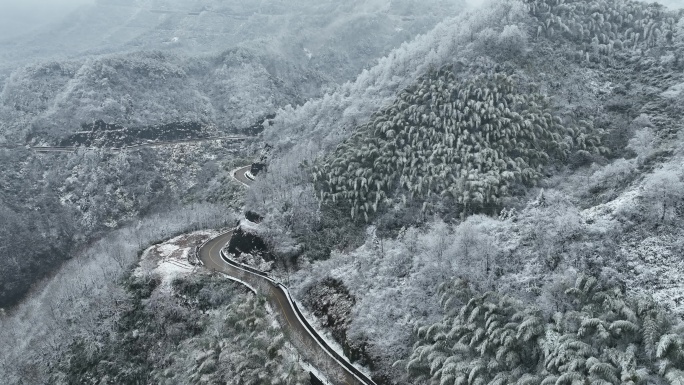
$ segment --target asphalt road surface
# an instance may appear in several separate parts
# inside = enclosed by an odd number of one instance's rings
[[[235,262],[230,263],[222,257],[221,250],[229,243],[234,231],[229,231],[214,238],[205,243],[199,250],[199,257],[205,267],[222,273],[248,286],[254,291],[264,296],[281,321],[282,327],[286,328],[293,343],[299,349],[305,349],[308,357],[320,372],[324,373],[330,381],[337,385],[376,385],[363,375],[353,373],[349,368],[350,364],[345,360],[345,364],[340,364],[343,359],[335,353],[330,353],[329,347],[324,347],[320,340],[311,335],[316,332],[309,330],[297,314],[288,297],[287,289],[266,277],[239,267]],[[233,178],[247,187],[254,182],[245,175],[252,167],[246,166],[237,169],[232,172]],[[332,356],[337,355],[337,359]]]
[[[251,170],[251,165],[250,165],[239,168],[233,171],[232,175],[234,179],[235,179],[240,183],[246,186],[252,185],[253,181],[254,180],[247,178],[246,173]]]
[[[284,320],[282,326],[288,330],[290,338],[297,341],[295,345],[300,349],[305,348],[307,352],[314,356],[317,364],[318,370],[326,374],[329,380],[338,385],[369,385],[373,383],[363,381],[335,359],[309,332],[296,313],[290,302],[284,289],[279,285],[267,278],[239,268],[225,261],[222,257],[220,252],[222,248],[226,246],[234,232],[230,231],[213,238],[202,246],[199,251],[199,256],[206,268],[223,273],[247,285],[265,297],[280,320]],[[335,373],[328,373],[331,369]]]

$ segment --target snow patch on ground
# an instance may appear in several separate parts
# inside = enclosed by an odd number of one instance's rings
[[[643,240],[627,243],[622,245],[620,254],[627,264],[630,283],[628,290],[634,293],[652,295],[655,300],[667,307],[680,317],[684,319],[684,260],[678,252],[673,252],[672,246],[681,243],[682,234],[663,234],[651,236]]]
[[[615,217],[615,215],[626,210],[632,210],[637,201],[639,194],[638,189],[633,189],[623,193],[612,201],[583,210],[580,214],[582,218],[588,223],[604,222]]]
[[[665,91],[660,94],[662,97],[669,98],[675,98],[679,96],[684,90],[684,83],[680,83],[675,85],[674,85],[669,88]]]
[[[196,267],[190,264],[188,260],[189,255],[195,252],[195,247],[199,246],[206,240],[219,234],[219,232],[211,230],[202,230],[178,236],[150,247],[143,252],[141,259],[133,274],[136,278],[146,275],[152,275],[160,277],[161,281],[159,288],[166,292],[169,290],[174,279],[178,277],[187,275],[195,271]]]
[[[655,300],[668,308],[679,317],[684,319],[684,259],[678,251],[672,249],[681,246],[684,234],[663,233],[649,236],[645,238],[623,239],[620,243],[620,249],[618,253],[621,262],[627,266],[624,272],[628,291],[634,294],[652,295]],[[618,220],[621,212],[632,212],[638,203],[640,195],[640,185],[626,191],[612,201],[583,210],[580,214],[583,220],[595,231],[607,231],[619,225]],[[681,87],[684,91],[684,82]]]
[[[171,257],[175,252],[179,250],[179,249],[178,245],[174,244],[163,244],[157,246],[157,250],[163,258],[164,257]]]
[[[304,370],[312,373],[320,380],[326,385],[332,385],[332,383],[319,371],[313,366],[306,362],[300,359],[298,363]]]
[[[255,223],[245,219],[241,219],[240,222],[239,226],[244,232],[252,234],[258,235],[260,231],[258,230],[260,229],[259,225]]]

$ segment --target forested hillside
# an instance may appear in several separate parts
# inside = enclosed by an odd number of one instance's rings
[[[82,140],[76,142],[89,146],[116,147],[123,143],[135,143],[134,131],[156,126],[200,125],[214,137],[234,133],[254,134],[254,125],[284,105],[297,105],[346,80],[403,41],[432,27],[443,15],[457,13],[459,7],[431,2],[423,3],[432,11],[415,14],[410,2],[341,4],[301,1],[284,7],[278,2],[257,3],[201,1],[192,2],[98,1],[95,5],[83,7],[61,23],[32,34],[3,41],[0,51],[1,82],[0,103],[0,150],[4,167],[0,205],[3,211],[3,250],[11,250],[12,263],[3,265],[0,295],[0,307],[14,303],[39,278],[50,272],[96,234],[163,207],[206,199],[232,204],[231,186],[223,184],[228,170],[234,163],[235,148],[222,149],[224,143],[187,146],[166,151],[144,150],[114,155],[102,151],[37,156],[21,147],[28,143],[35,145],[70,145],[86,126],[98,121],[131,129],[131,135],[110,140]],[[179,131],[166,134],[173,138],[183,133]]]
[[[0,180],[0,245],[11,263],[0,265],[1,306],[14,305],[34,281],[68,259],[63,269],[37,287],[29,299],[0,314],[2,345],[13,347],[0,353],[0,376],[12,383],[306,383],[305,365],[258,295],[254,297],[193,265],[193,248],[219,231],[182,232],[231,226],[248,211],[250,239],[268,248],[267,255],[244,254],[239,261],[269,266],[269,276],[286,284],[310,321],[380,384],[684,384],[684,136],[684,11],[631,0],[498,0],[466,11],[443,2],[394,1],[346,2],[256,2],[104,0],[74,16],[78,22],[54,41],[88,30],[95,8],[112,8],[112,20],[101,20],[105,34],[80,40],[72,58],[22,66],[6,79],[0,101],[0,144],[0,161],[8,165]],[[167,124],[208,127],[213,133],[260,132],[244,147],[217,141],[115,152],[83,148],[73,153],[37,155],[21,145],[61,140],[85,127],[146,127]],[[257,160],[268,163],[248,188],[231,183],[229,171]],[[92,50],[108,40],[107,51]],[[69,260],[79,247],[83,255]]]
[[[165,148],[146,148],[115,152],[104,149],[83,149],[75,152],[38,154],[24,148],[14,149],[0,149],[0,162],[6,165],[0,176],[0,209],[3,213],[0,225],[1,246],[7,263],[0,265],[0,307],[8,307],[17,303],[34,283],[71,258],[95,239],[119,227],[134,223],[147,216],[193,203],[209,202],[223,206],[225,211],[239,205],[240,189],[230,183],[229,171],[243,162],[240,147],[219,141],[179,145]]]
[[[521,91],[506,73],[493,70],[491,74],[470,76],[466,73],[465,80],[457,80],[453,72],[445,68],[418,80],[419,84],[403,91],[397,102],[374,117],[368,125],[360,129],[312,173],[314,182],[321,180],[319,190],[322,201],[345,201],[351,203],[351,217],[363,215],[365,220],[379,209],[378,204],[401,195],[405,203],[408,198],[423,202],[423,212],[429,205],[439,205],[447,216],[455,211],[463,218],[472,212],[485,211],[495,214],[502,208],[502,201],[520,184],[533,185],[551,158],[562,161],[578,151],[598,153],[602,150],[599,137],[585,127],[564,128],[558,116],[553,116],[547,100],[540,94]]]
[[[57,135],[77,130],[81,123],[101,119],[110,123],[148,125],[184,120],[214,124],[223,129],[242,128],[288,104],[296,105],[321,94],[322,90],[350,79],[380,56],[418,33],[428,30],[445,15],[455,15],[460,8],[458,2],[451,4],[434,1],[422,2],[422,12],[415,12],[411,1],[377,1],[345,4],[305,0],[288,3],[287,8],[279,1],[244,2],[202,1],[102,1],[83,7],[60,24],[49,26],[44,32],[4,42],[0,62],[13,70],[2,91],[0,142],[19,143],[28,130]]]
[[[2,95],[3,134],[5,143],[22,143],[28,135],[37,143],[49,142],[81,130],[81,125],[97,120],[132,127],[172,123],[182,121],[216,126],[221,132],[233,132],[249,126],[282,105],[299,103],[312,96],[310,92],[329,82],[312,72],[284,65],[279,58],[250,49],[234,49],[217,56],[198,58],[183,56],[173,53],[134,53],[67,63],[53,62],[33,65],[14,72],[5,86]]]
[[[646,298],[625,298],[619,287],[601,287],[593,277],[580,276],[574,285],[562,281],[558,287],[557,298],[558,304],[552,318],[548,321],[541,310],[533,306],[525,306],[514,299],[491,292],[480,294],[469,291],[467,283],[460,280],[440,288],[441,302],[445,314],[441,322],[417,328],[418,340],[406,368],[410,376],[421,382],[437,383],[544,384],[586,382],[612,384],[633,384],[654,382],[663,376],[669,383],[678,384],[684,377],[684,329],[661,308]]]
[[[255,135],[272,112],[288,104],[297,105],[346,80],[403,41],[432,27],[445,14],[457,14],[459,7],[438,2],[423,2],[430,12],[415,13],[410,2],[369,2],[345,4],[302,1],[289,4],[267,1],[256,3],[213,1],[102,1],[81,8],[60,24],[48,26],[42,31],[0,42],[1,91],[0,96],[0,155],[4,169],[0,179],[0,207],[3,212],[2,243],[12,262],[0,268],[0,308],[16,303],[36,280],[53,270],[96,236],[145,215],[179,205],[207,201],[235,207],[238,188],[225,181],[231,168],[248,157],[251,150],[220,141],[117,153],[98,150],[59,154],[39,155],[25,149],[24,145],[81,145],[85,147],[118,147],[145,139],[141,131],[160,127],[168,138],[187,139],[183,127],[202,126],[200,137],[239,134]],[[123,127],[121,132],[104,137],[92,133],[97,127]]]
[[[682,13],[654,4],[619,0],[577,1],[499,1],[485,10],[444,21],[429,33],[403,45],[341,89],[300,107],[280,110],[263,137],[275,147],[267,174],[249,191],[248,207],[265,217],[262,233],[275,250],[285,244],[301,250],[294,281],[300,296],[315,304],[318,298],[349,297],[345,302],[316,312],[350,354],[371,367],[378,381],[388,383],[617,383],[682,382],[683,297],[681,248],[684,177],[682,173],[682,77],[684,46]]]

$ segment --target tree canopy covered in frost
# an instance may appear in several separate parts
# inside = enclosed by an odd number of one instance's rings
[[[445,2],[390,1],[349,2],[273,1],[233,3],[204,0],[190,15],[177,12],[182,2],[168,0],[138,14],[144,19],[155,13],[163,26],[213,24],[222,13],[236,19],[224,31],[249,38],[226,48],[199,28],[197,40],[163,28],[119,43],[150,47],[163,36],[169,44],[142,52],[113,51],[106,55],[28,65],[5,77],[0,102],[0,145],[36,143],[73,132],[91,119],[131,125],[155,124],[165,119],[198,121],[224,134],[249,125],[269,113],[258,141],[271,145],[266,167],[246,194],[247,209],[263,219],[258,230],[275,259],[271,276],[284,276],[300,303],[314,305],[314,313],[350,355],[367,365],[379,384],[541,384],[586,383],[681,384],[684,376],[683,355],[684,278],[681,256],[684,251],[684,149],[682,113],[684,106],[684,26],[682,12],[631,0],[499,0],[454,18]],[[137,249],[126,242],[125,251],[106,247],[72,276],[61,274],[14,314],[3,315],[2,341],[9,347],[0,368],[15,383],[19,377],[67,383],[110,381],[296,383],[304,378],[281,333],[271,324],[258,299],[236,295],[215,278],[185,278],[163,286],[154,275],[131,276],[125,288],[115,284]],[[0,161],[10,164],[0,181],[11,188],[0,192],[0,235],[11,240],[0,244],[3,253],[20,247],[49,256],[49,245],[62,252],[115,228],[155,211],[206,201],[241,207],[241,189],[229,183],[229,171],[258,157],[256,146],[239,153],[214,143],[111,153],[98,149],[38,159],[23,148],[0,148]],[[25,291],[30,282],[4,279],[33,271],[40,259],[12,255],[0,271],[1,278]],[[98,2],[123,14],[147,0]],[[182,228],[187,219],[174,219],[175,226],[153,228],[151,241]],[[443,19],[436,27],[390,51],[403,40],[402,27],[410,37]]]
[[[282,109],[273,121],[274,125],[265,131],[264,138],[267,142],[288,148],[300,142],[299,147],[311,146],[317,150],[329,150],[351,135],[356,127],[367,122],[371,115],[392,102],[400,90],[415,83],[418,78],[424,75],[432,68],[438,68],[458,60],[467,60],[473,56],[473,51],[478,41],[472,41],[473,37],[482,30],[496,28],[497,33],[503,33],[501,26],[516,25],[523,22],[527,16],[523,5],[516,1],[502,1],[483,10],[473,11],[442,21],[431,30],[409,42],[404,43],[377,62],[372,68],[364,70],[354,80],[346,83],[318,99],[311,100],[299,107],[289,106]]]
[[[430,1],[421,2],[421,12],[416,12],[409,1],[373,1],[349,3],[303,0],[285,3],[270,0],[253,3],[234,1],[199,0],[194,2],[145,0],[128,2],[102,1],[82,8],[61,23],[14,41],[0,42],[0,87],[5,84],[0,111],[0,142],[21,142],[31,125],[40,133],[48,132],[55,135],[76,130],[80,125],[98,119],[113,123],[140,125],[164,123],[180,119],[210,122],[223,128],[242,128],[288,104],[297,105],[351,78],[381,55],[415,35],[428,30],[444,16],[458,14],[458,4]]]
[[[602,287],[594,277],[579,276],[574,285],[565,282],[556,293],[562,305],[549,317],[534,306],[526,306],[507,295],[490,292],[482,294],[472,292],[465,281],[459,280],[440,286],[440,302],[446,315],[440,322],[416,327],[418,339],[406,367],[412,378],[422,383],[437,384],[451,383],[458,384],[476,383],[495,384],[552,384],[564,383],[643,384],[665,380],[676,385],[684,376],[684,330],[660,307],[649,298],[626,298],[617,287]]]
[[[333,152],[323,163],[312,171],[314,182],[319,181],[320,200],[345,201],[351,205],[351,217],[363,215],[366,221],[386,199],[401,195],[427,202],[433,193],[443,206],[455,206],[464,214],[480,211],[495,212],[517,183],[532,184],[540,177],[543,168],[551,158],[564,160],[575,150],[599,152],[600,139],[583,127],[565,129],[549,107],[548,101],[540,94],[523,92],[511,77],[502,72],[480,75],[459,74],[446,68],[419,79],[417,83],[401,92],[396,102],[384,109]]]

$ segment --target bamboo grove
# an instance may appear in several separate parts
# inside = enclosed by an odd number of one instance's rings
[[[503,384],[529,385],[566,384],[643,384],[668,383],[673,385],[684,383],[684,341],[681,330],[677,331],[673,320],[650,299],[627,297],[617,288],[602,288],[594,277],[580,276],[574,285],[565,290],[566,308],[556,310],[549,318],[537,308],[500,294],[492,293],[480,294],[472,293],[465,282],[458,280],[440,288],[445,317],[437,323],[417,328],[417,342],[406,367],[410,376],[417,382],[442,385]]]
[[[349,202],[351,218],[363,217],[367,220],[386,200],[401,197],[423,201],[423,210],[427,210],[429,197],[435,195],[454,204],[460,215],[497,208],[516,184],[532,184],[540,177],[542,169],[552,157],[565,158],[574,150],[597,151],[601,149],[599,139],[591,134],[587,123],[578,128],[565,128],[558,117],[554,116],[547,100],[540,94],[523,92],[512,76],[499,72],[458,76],[447,67],[427,74],[413,86],[402,91],[394,103],[377,114],[329,156],[313,166],[313,178],[318,187],[321,201]]]
[[[648,49],[660,45],[672,43],[676,22],[675,15],[666,12],[662,5],[626,0],[526,0],[531,14],[536,21],[534,34],[538,37],[543,36],[551,38],[558,35],[580,44],[580,49],[575,53],[578,58],[586,60],[597,60],[623,50],[642,48]]]

